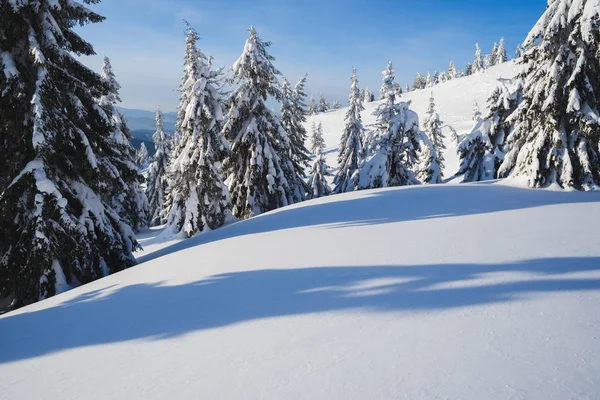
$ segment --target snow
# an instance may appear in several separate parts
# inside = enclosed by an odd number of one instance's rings
[[[318,399],[594,399],[600,391],[600,316],[597,311],[600,300],[600,193],[528,189],[523,178],[470,184],[424,185],[356,192],[324,197],[286,207],[186,239],[160,227],[145,230],[137,237],[145,250],[137,253],[140,265],[0,316],[0,399],[162,399],[166,398],[271,399],[303,398]],[[403,96],[420,115],[424,115],[432,89],[440,117],[464,135],[472,128],[471,110],[474,99],[483,105],[498,77],[510,77],[513,65],[507,63],[475,76],[455,80]],[[327,144],[339,143],[345,109],[315,115],[307,122],[322,122]],[[459,167],[447,130],[446,177]],[[367,103],[363,118],[369,124],[378,102]],[[330,147],[327,162],[335,166],[337,153]]]

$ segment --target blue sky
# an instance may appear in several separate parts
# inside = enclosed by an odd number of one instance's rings
[[[177,107],[178,94],[175,90],[181,77],[184,43],[182,18],[188,20],[201,36],[199,46],[205,54],[214,56],[216,65],[228,67],[236,60],[243,48],[249,26],[254,25],[263,39],[274,42],[270,52],[276,57],[275,66],[293,82],[308,72],[308,92],[317,95],[321,90],[329,100],[339,99],[343,103],[347,101],[352,66],[357,67],[360,85],[378,91],[382,71],[389,60],[393,61],[396,72],[396,82],[411,83],[417,71],[445,70],[452,59],[460,69],[472,58],[476,41],[487,53],[503,35],[509,55],[513,54],[517,43],[521,42],[545,9],[546,0],[370,0],[320,0],[105,0],[90,8],[108,18],[104,23],[87,25],[79,30],[81,35],[93,44],[99,56],[83,59],[93,69],[100,69],[102,55],[109,56],[121,85],[122,107],[152,110],[159,106],[170,112]]]

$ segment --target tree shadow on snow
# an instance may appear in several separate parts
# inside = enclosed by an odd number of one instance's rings
[[[562,204],[600,202],[600,192],[569,192],[527,189],[507,186],[491,185],[487,182],[465,185],[424,185],[405,190],[407,188],[392,188],[374,191],[364,191],[358,199],[352,194],[345,194],[301,203],[280,209],[209,232],[203,233],[150,254],[139,257],[137,262],[142,263],[168,254],[214,241],[252,234],[320,225],[331,225],[332,229],[360,225],[373,225],[426,219],[451,217],[481,214]]]
[[[361,309],[366,312],[393,313],[400,319],[405,312],[438,311],[497,303],[522,302],[539,292],[584,291],[600,291],[600,279],[575,278],[564,274],[600,270],[600,257],[584,258],[546,258],[506,264],[459,264],[400,266],[319,267],[284,270],[256,270],[209,276],[200,281],[175,286],[142,284],[122,287],[111,287],[83,294],[57,306],[39,311],[10,314],[0,319],[0,363],[26,359],[68,349],[140,339],[159,340],[198,331],[268,318],[332,311]],[[494,274],[508,272],[520,279],[516,281],[494,280]],[[490,279],[476,281],[483,276]]]

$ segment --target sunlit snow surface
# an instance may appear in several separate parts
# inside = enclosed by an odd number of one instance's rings
[[[519,180],[476,184],[421,186],[349,193],[297,204],[182,241],[161,230],[146,231],[139,239],[145,247],[141,265],[0,317],[0,399],[478,399],[594,399],[600,392],[600,238],[600,192],[584,193],[526,189]],[[494,81],[486,74],[446,84],[461,87],[453,91],[442,85],[433,89],[442,116],[462,133],[469,128],[474,94],[484,99],[483,87]],[[344,110],[321,115],[330,148],[339,138]],[[412,93],[416,112],[424,112],[429,92]]]

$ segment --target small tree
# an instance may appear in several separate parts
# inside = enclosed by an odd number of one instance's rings
[[[451,61],[448,69],[447,76],[449,80],[455,79],[457,77],[457,73],[456,69],[455,64]]]
[[[139,169],[143,169],[147,168],[150,161],[150,158],[149,153],[146,146],[144,142],[141,142],[140,147],[136,152],[136,165],[137,165]]]
[[[443,182],[444,159],[443,152],[446,148],[444,141],[445,137],[441,129],[442,123],[435,108],[435,102],[432,93],[429,100],[429,105],[424,122],[425,133],[427,137],[426,144],[423,150],[422,158],[424,167],[419,177],[423,183],[428,183],[435,184]]]
[[[476,45],[476,51],[474,57],[474,61],[472,65],[472,73],[481,72],[484,68],[484,60],[482,55],[482,51],[477,42]]]
[[[323,136],[322,124],[320,121],[317,127],[313,121],[311,129],[311,150],[312,154],[316,155],[322,153],[325,149],[325,142]]]
[[[150,226],[155,226],[163,224],[167,222],[167,211],[165,208],[165,202],[167,194],[168,181],[167,174],[169,163],[169,156],[167,139],[163,127],[163,116],[162,112],[159,108],[156,112],[156,130],[152,137],[155,147],[155,153],[152,161],[148,168],[146,193],[149,205],[148,211],[149,215],[148,219]]]
[[[318,113],[318,109],[317,104],[315,100],[313,95],[311,95],[309,101],[307,112],[308,116],[312,116],[317,114]]]
[[[335,101],[332,108],[336,110],[341,108],[342,107],[340,102],[338,101],[340,100],[335,100]]]
[[[332,175],[329,171],[329,167],[326,163],[325,158],[322,153],[318,151],[310,171],[309,176],[308,185],[310,189],[309,194],[311,198],[317,198],[330,195],[332,192],[326,178]]]
[[[482,115],[477,101],[474,101],[473,107],[473,111],[472,120],[477,121],[479,121],[480,120]]]
[[[323,93],[321,91],[320,95],[318,107],[318,112],[322,113],[328,111],[330,108],[328,101],[325,98]]]
[[[504,38],[501,38],[497,49],[495,55],[495,65],[497,65],[503,63],[507,61],[507,53],[505,47],[505,42]]]

